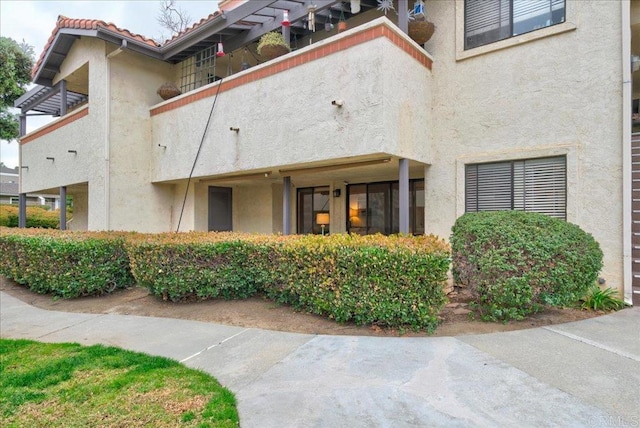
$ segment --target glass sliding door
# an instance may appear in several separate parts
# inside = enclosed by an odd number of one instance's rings
[[[349,233],[365,234],[372,234],[379,233],[387,235],[399,233],[399,182],[385,182],[351,185],[347,187],[348,197],[347,229]],[[417,234],[424,234],[424,180],[410,180],[409,193],[409,221],[410,233]]]
[[[322,226],[316,222],[317,214],[329,214],[329,206],[330,202],[328,186],[319,187],[303,188],[297,190],[297,233],[302,234],[322,234]],[[324,228],[324,233],[327,234],[331,231],[328,223]]]

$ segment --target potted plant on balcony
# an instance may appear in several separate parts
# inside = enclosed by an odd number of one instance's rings
[[[408,12],[409,19],[408,28],[408,35],[420,45],[424,45],[432,36],[435,30],[434,24],[426,19],[424,0],[416,0],[413,9]]]
[[[270,32],[265,34],[261,37],[257,47],[257,53],[263,58],[269,60],[290,52],[290,48],[280,33],[276,32]]]

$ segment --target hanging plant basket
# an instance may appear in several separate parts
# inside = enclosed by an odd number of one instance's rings
[[[181,91],[172,83],[168,82],[159,87],[157,91],[157,93],[163,100],[167,100],[181,94]]]
[[[268,60],[278,57],[285,54],[289,53],[290,49],[286,46],[280,45],[266,45],[261,48],[260,56],[265,59]]]
[[[338,32],[342,32],[347,30],[348,28],[348,26],[346,22],[344,21],[339,21],[338,24]]]
[[[431,38],[435,31],[435,27],[433,23],[429,21],[410,21],[408,25],[408,35],[417,43],[421,45],[425,43]]]

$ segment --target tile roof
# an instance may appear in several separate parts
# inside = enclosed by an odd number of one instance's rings
[[[219,11],[210,14],[206,17],[201,19],[200,21],[193,24],[164,42],[163,45],[167,44],[176,40],[191,32],[222,14],[223,13]]]
[[[35,64],[32,70],[32,78],[34,78],[37,71],[42,64],[47,53],[60,29],[79,29],[96,30],[100,28],[114,32],[130,40],[134,40],[153,47],[160,46],[153,40],[141,35],[133,33],[125,29],[119,28],[115,24],[106,22],[101,20],[89,19],[72,19],[59,14],[55,27],[44,48],[38,60]]]

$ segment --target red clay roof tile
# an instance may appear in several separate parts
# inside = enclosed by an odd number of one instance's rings
[[[59,15],[57,21],[56,26],[53,30],[38,60],[32,70],[32,78],[34,78],[55,38],[60,29],[68,28],[75,29],[91,29],[95,30],[99,28],[103,28],[115,32],[128,39],[135,40],[153,47],[158,47],[159,45],[153,40],[143,36],[118,27],[112,23],[107,23],[101,20],[79,19],[71,19],[62,15]]]
[[[101,20],[81,19],[72,19],[59,14],[56,25],[51,34],[38,60],[32,70],[32,78],[34,78],[55,38],[60,29],[68,28],[75,29],[91,29],[95,30],[101,28],[117,33],[126,38],[138,41],[153,47],[160,47],[158,43],[151,39],[141,35],[133,33],[128,30],[118,27],[112,23],[107,23]],[[189,27],[162,43],[167,44],[176,40],[186,35],[220,15],[222,12],[216,11]]]
[[[191,26],[185,29],[171,38],[165,41],[163,44],[167,44],[176,40],[182,37],[191,32],[202,25],[212,20],[221,14],[223,12],[217,11],[211,14],[206,17],[201,19],[200,21],[195,23]]]

